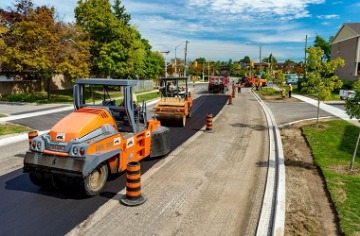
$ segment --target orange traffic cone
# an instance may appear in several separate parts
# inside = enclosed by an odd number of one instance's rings
[[[211,131],[212,129],[212,121],[213,117],[211,113],[208,113],[206,119],[207,123],[206,121],[206,129],[207,131]]]
[[[232,105],[232,95],[230,95],[228,99],[228,105]]]
[[[142,196],[141,191],[141,186],[140,175],[141,177],[140,168],[140,163],[138,162],[129,162],[127,166],[126,181],[126,196],[120,199],[123,204],[130,206],[135,206],[143,204],[146,200],[144,196]]]

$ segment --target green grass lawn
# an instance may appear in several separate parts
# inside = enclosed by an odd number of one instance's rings
[[[141,94],[137,95],[137,98],[138,102],[147,101],[149,101],[160,97],[160,93],[157,91],[155,92],[153,92]]]
[[[360,235],[360,156],[359,151],[356,157],[354,172],[349,171],[350,163],[360,129],[359,128],[345,121],[337,120],[336,121],[320,122],[317,129],[315,125],[309,126],[304,126],[302,130],[312,150],[315,162],[321,169],[325,177],[328,189],[335,204],[337,210],[339,214],[341,230],[347,235]]]
[[[261,90],[261,94],[265,96],[279,95],[280,97],[280,91],[273,89],[274,88],[263,87]]]
[[[8,123],[6,124],[0,124],[0,135],[15,134],[17,134],[31,131],[32,129],[28,127],[20,125]]]

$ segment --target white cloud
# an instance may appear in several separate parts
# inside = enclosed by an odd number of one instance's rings
[[[186,4],[190,7],[198,9],[200,8],[205,10],[209,15],[207,16],[215,15],[216,13],[223,14],[227,14],[223,17],[234,15],[243,20],[250,21],[255,21],[259,19],[265,19],[274,20],[279,18],[288,20],[301,18],[310,16],[307,7],[312,4],[321,4],[325,2],[324,0],[294,0],[290,1],[286,0],[268,0],[250,1],[228,0],[189,0]]]
[[[200,57],[223,60],[243,58],[246,54],[257,59],[259,50],[255,45],[263,45],[263,55],[267,56],[272,52],[278,59],[285,59],[302,60],[305,41],[305,35],[310,36],[316,33],[326,38],[336,33],[343,22],[356,21],[358,13],[352,13],[356,16],[351,18],[341,12],[336,11],[336,14],[322,15],[317,16],[316,12],[309,12],[314,8],[322,7],[326,8],[333,4],[343,4],[347,12],[357,11],[360,2],[350,3],[340,0],[333,2],[322,0],[260,0],[254,1],[231,0],[121,0],[127,11],[132,17],[131,24],[136,25],[143,38],[148,39],[154,50],[163,51],[171,50],[167,58],[174,57],[174,47],[189,39],[189,59]],[[68,21],[74,21],[74,9],[77,5],[77,0],[32,0],[37,5],[54,5],[61,19]],[[183,54],[183,45],[176,50],[179,55]],[[245,45],[246,42],[252,42],[254,46]],[[0,6],[5,6],[4,2],[0,0]]]
[[[317,18],[322,19],[337,19],[341,17],[338,15],[332,14],[334,15],[318,15]]]

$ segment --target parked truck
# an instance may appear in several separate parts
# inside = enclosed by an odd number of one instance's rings
[[[228,76],[220,75],[216,76],[211,76],[209,77],[208,90],[209,93],[224,93],[228,90],[229,80]]]
[[[159,79],[161,97],[155,106],[154,111],[156,119],[164,123],[173,125],[171,124],[179,125],[185,128],[186,124],[186,119],[191,117],[192,113],[192,99],[191,94],[188,87],[188,82],[186,77],[164,77]]]
[[[165,127],[157,120],[150,120],[147,113],[145,100],[140,104],[136,104],[133,97],[133,88],[137,82],[133,80],[98,79],[76,79],[73,92],[75,110],[66,116],[53,126],[48,133],[33,138],[24,159],[24,172],[28,173],[31,181],[36,185],[43,187],[51,186],[59,189],[73,185],[80,188],[88,196],[97,195],[103,188],[106,183],[109,174],[114,174],[126,170],[128,162],[139,161],[143,159],[166,155],[170,151],[169,129]]]
[[[355,91],[354,90],[340,89],[339,94],[340,99],[343,100],[349,99],[353,99],[355,95]]]

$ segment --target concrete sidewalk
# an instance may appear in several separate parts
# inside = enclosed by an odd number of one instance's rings
[[[360,127],[360,125],[359,121],[355,118],[350,118],[346,111],[332,106],[328,104],[333,104],[333,102],[332,101],[328,101],[326,102],[320,102],[320,109],[321,109],[331,114],[349,122],[352,124],[357,126]],[[296,94],[292,94],[292,97],[296,98],[307,103],[317,107],[318,105],[318,101],[314,99],[304,96]],[[336,104],[339,104],[337,101]]]

